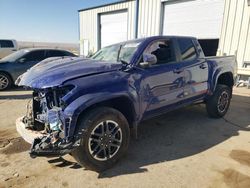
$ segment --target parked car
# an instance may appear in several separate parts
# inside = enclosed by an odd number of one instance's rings
[[[111,167],[116,161],[122,157],[128,148],[131,130],[136,136],[138,124],[142,121],[178,108],[195,103],[205,103],[209,116],[216,118],[224,117],[228,109],[232,95],[232,88],[234,84],[236,61],[234,56],[220,57],[205,57],[197,39],[189,37],[157,36],[125,42],[106,47],[94,54],[91,59],[76,58],[51,61],[43,65],[30,69],[17,80],[17,84],[28,87],[33,88],[33,106],[30,106],[28,114],[23,118],[19,118],[16,123],[17,130],[26,141],[33,144],[30,153],[31,157],[42,156],[59,156],[70,153],[82,165],[90,169],[101,171]]]
[[[16,52],[0,60],[0,90],[4,90],[7,89],[13,85],[16,79],[30,68],[35,65],[39,62],[47,58],[51,57],[66,56],[70,56],[74,57],[77,56],[70,52],[64,50],[54,49],[29,48],[31,49],[23,49]]]
[[[18,50],[18,45],[16,41],[17,40],[12,40],[0,39],[0,59]]]

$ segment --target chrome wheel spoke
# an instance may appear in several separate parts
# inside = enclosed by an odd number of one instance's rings
[[[227,92],[225,91],[223,92],[222,92],[218,100],[217,108],[220,113],[226,112],[224,111],[227,109],[229,102],[229,96]]]
[[[107,160],[113,157],[118,151],[121,145],[122,141],[122,133],[121,129],[117,123],[111,120],[107,120],[102,122],[95,126],[90,135],[89,142],[88,140],[89,151],[90,153],[96,160],[103,161]]]
[[[8,85],[9,83],[8,78],[4,76],[0,76],[0,87],[1,89],[5,89]]]
[[[93,153],[97,151],[97,150],[100,146],[100,144],[97,144],[95,148],[93,149]]]
[[[93,138],[90,138],[91,140],[92,141],[100,143],[101,141],[101,140]]]
[[[111,139],[111,140],[116,142],[120,142],[120,140],[113,137],[109,139]]]
[[[92,137],[100,137],[104,134],[96,133],[91,134]]]
[[[119,131],[119,129],[117,129],[117,131],[116,129],[114,133],[111,134],[116,135]]]
[[[108,135],[110,131],[109,130],[109,126],[108,121],[105,121],[104,123],[105,129],[105,131]]]
[[[94,156],[96,156],[102,152],[103,150],[101,147],[95,154],[93,153]]]
[[[108,149],[108,158],[110,158],[111,150],[111,146],[109,144]]]
[[[114,143],[110,143],[110,146],[115,147],[120,147],[120,143],[116,143],[116,144]]]
[[[108,157],[108,151],[107,153],[106,148],[103,149],[104,153],[104,158],[107,159]]]

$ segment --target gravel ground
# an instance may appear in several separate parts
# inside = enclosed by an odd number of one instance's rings
[[[212,119],[208,118],[203,104],[185,108],[166,114],[146,122],[141,123],[139,130],[139,136],[138,140],[132,140],[127,155],[122,159],[118,163],[115,167],[100,174],[80,167],[69,155],[62,158],[41,158],[31,159],[28,153],[30,145],[24,142],[15,131],[15,120],[26,112],[26,104],[30,97],[30,91],[24,91],[17,89],[6,92],[0,92],[0,187],[117,187],[195,187],[199,188],[204,187],[231,187],[250,188],[250,89],[240,88],[235,88],[234,94],[229,111],[224,119]]]

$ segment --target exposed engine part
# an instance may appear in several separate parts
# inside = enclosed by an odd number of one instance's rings
[[[41,138],[36,138],[33,143],[30,153],[31,157],[41,156],[56,155],[63,155],[69,153],[74,147],[78,145],[77,142],[67,142],[64,138],[64,126],[65,122],[63,114],[63,109],[65,104],[61,99],[72,87],[70,86],[63,89],[62,88],[58,89],[43,90],[35,91],[33,93],[33,100],[30,101],[27,106],[27,111],[26,116],[23,121],[27,127],[33,130],[37,130],[42,131],[47,135]]]
[[[52,90],[50,91],[34,91],[33,94],[33,100],[29,101],[29,102],[27,106],[27,111],[26,116],[24,120],[26,127],[36,130],[45,130],[49,133],[55,131],[63,131],[63,120],[61,116],[62,109],[60,105],[60,98],[58,99],[59,95],[58,97],[56,90]],[[59,92],[60,94],[63,92]]]
[[[80,141],[74,142],[70,142],[68,143],[63,140],[64,139],[58,138],[57,140],[54,140],[54,134],[49,134],[51,135],[45,136],[42,138],[36,138],[33,143],[30,152],[30,156],[33,158],[40,156],[62,156],[71,152],[72,152],[72,150],[80,145]],[[54,141],[53,143],[53,139]]]

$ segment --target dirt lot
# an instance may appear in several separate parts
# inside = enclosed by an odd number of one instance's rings
[[[237,88],[234,92],[233,98],[229,112],[224,119],[208,119],[204,106],[200,105],[189,107],[172,112],[160,117],[142,123],[139,129],[139,136],[138,140],[132,140],[130,146],[128,154],[113,168],[100,174],[85,169],[76,164],[70,156],[65,156],[64,159],[60,158],[41,158],[31,159],[28,154],[30,145],[25,143],[18,135],[15,130],[15,119],[26,112],[26,104],[30,96],[30,91],[23,91],[19,89],[7,92],[0,92],[0,187],[200,187],[233,187],[250,188],[250,90],[242,88]]]

